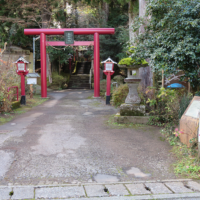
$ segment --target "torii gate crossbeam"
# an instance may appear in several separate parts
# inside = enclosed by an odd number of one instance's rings
[[[27,35],[40,35],[40,42],[41,72],[41,97],[45,98],[47,97],[47,93],[46,72],[46,46],[48,45],[46,39],[46,35],[64,35],[65,30],[66,31],[73,31],[75,35],[94,35],[94,97],[100,97],[100,74],[99,70],[100,66],[100,58],[99,39],[99,35],[102,34],[114,34],[116,29],[112,28],[76,28],[72,29],[24,29],[24,34]]]

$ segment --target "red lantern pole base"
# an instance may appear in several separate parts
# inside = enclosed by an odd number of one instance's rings
[[[21,96],[20,104],[22,105],[26,105],[26,96]]]
[[[25,77],[29,72],[30,71],[26,71],[24,72],[17,72],[17,74],[21,76],[21,97],[20,104],[22,105],[26,105],[26,101],[25,88]]]
[[[106,105],[110,105],[110,96],[106,96]]]
[[[105,70],[103,71],[104,73],[107,77],[107,82],[106,97],[106,105],[109,105],[110,103],[110,94],[111,80],[111,75],[115,74],[114,73],[114,71],[107,71]]]

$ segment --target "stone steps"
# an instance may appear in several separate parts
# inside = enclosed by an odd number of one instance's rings
[[[68,86],[69,89],[90,89],[89,79],[89,75],[87,74],[83,75],[85,74],[80,74],[82,75],[72,75],[69,83]]]

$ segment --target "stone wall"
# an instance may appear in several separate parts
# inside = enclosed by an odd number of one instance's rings
[[[11,46],[6,48],[6,51],[3,52],[2,56],[0,56],[0,60],[1,59],[5,61],[11,60],[9,61],[14,62],[21,56],[23,56],[27,61],[31,62],[28,66],[29,71],[32,72],[33,70],[33,53],[29,50],[25,50],[19,47],[15,46]],[[0,64],[1,66],[1,61]]]

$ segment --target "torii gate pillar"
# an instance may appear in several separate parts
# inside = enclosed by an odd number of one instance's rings
[[[99,45],[99,35],[100,34],[96,33],[94,35],[94,97],[100,97],[100,54],[99,50],[100,52]]]
[[[47,96],[47,85],[46,70],[46,35],[43,33],[41,33],[40,36],[40,56],[41,62],[40,60],[41,64],[41,96],[42,98],[46,98]]]

